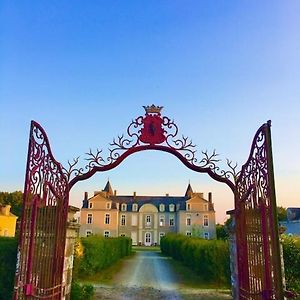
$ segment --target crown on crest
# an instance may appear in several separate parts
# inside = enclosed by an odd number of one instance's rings
[[[150,106],[143,106],[144,110],[145,108],[146,113],[156,113],[160,114],[161,110],[162,110],[163,106],[156,106],[153,104]]]

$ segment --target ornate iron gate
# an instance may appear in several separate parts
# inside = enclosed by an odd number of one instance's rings
[[[69,190],[67,180],[62,171],[61,165],[56,161],[52,155],[48,139],[45,132],[36,122],[32,121],[31,125],[25,183],[23,201],[23,207],[20,231],[14,295],[14,299],[61,299],[63,291],[62,288],[62,278],[64,262],[65,241]]]
[[[238,274],[239,287],[237,299],[266,300],[283,299],[282,273],[280,256],[272,157],[270,127],[270,122],[262,125],[255,135],[249,158],[240,172],[236,172],[237,167],[227,160],[228,170],[223,170],[217,165],[218,161],[216,151],[210,154],[206,151],[202,152],[202,158],[196,157],[195,145],[186,137],[178,138],[178,126],[169,118],[161,115],[161,107],[152,105],[145,107],[146,114],[133,120],[127,129],[127,136],[120,136],[112,142],[108,157],[104,158],[101,150],[87,153],[87,165],[78,168],[79,158],[68,164],[68,168],[63,168],[54,158],[51,152],[49,142],[45,132],[40,125],[33,121],[31,125],[22,214],[14,297],[16,299],[60,299],[64,297],[63,282],[64,253],[66,230],[69,191],[78,181],[88,179],[97,172],[107,171],[116,167],[128,156],[139,151],[150,150],[155,150],[167,152],[175,156],[187,167],[196,172],[206,173],[215,180],[227,184],[234,194],[235,200],[235,208]]]
[[[248,160],[243,167],[236,181],[235,204],[235,209],[238,267],[239,293],[240,299],[251,299],[255,300],[264,299],[283,299],[283,279],[281,263],[277,216],[276,205],[272,155],[271,144],[271,135],[270,133],[271,121],[261,126],[255,135]]]

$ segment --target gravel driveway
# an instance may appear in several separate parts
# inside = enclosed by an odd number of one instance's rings
[[[136,255],[126,261],[124,266],[119,274],[114,279],[114,285],[112,286],[95,285],[96,289],[96,295],[95,299],[128,300],[126,299],[138,300],[142,299],[149,300],[172,299],[176,300],[183,299],[233,299],[227,295],[220,295],[210,291],[189,290],[185,290],[179,287],[178,279],[172,270],[168,261],[171,259],[160,255],[160,252],[152,251],[137,251]]]

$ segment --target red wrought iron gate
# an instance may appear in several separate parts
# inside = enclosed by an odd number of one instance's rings
[[[69,191],[68,182],[62,171],[62,167],[54,158],[51,151],[49,142],[45,132],[36,122],[32,121],[30,131],[28,155],[23,200],[23,208],[21,222],[19,242],[14,295],[14,299],[61,299],[63,291],[63,274],[66,228],[68,205],[68,199]]]
[[[255,135],[248,160],[243,166],[236,181],[235,202],[236,235],[237,245],[237,251],[239,294],[239,299],[251,299],[255,300],[264,299],[284,299],[283,282],[283,275],[281,262],[275,192],[270,126],[271,128],[271,121],[261,126]]]
[[[161,107],[152,105],[145,107],[145,116],[140,116],[131,122],[127,129],[127,136],[123,135],[113,140],[108,157],[102,157],[102,150],[87,153],[87,166],[77,167],[79,161],[78,157],[64,169],[53,157],[46,133],[38,123],[32,121],[31,125],[22,214],[14,295],[14,299],[61,299],[65,297],[63,273],[67,217],[68,209],[69,191],[78,181],[88,179],[97,172],[107,171],[116,167],[127,157],[134,153],[146,150],[164,151],[175,156],[187,167],[196,172],[206,173],[215,180],[227,184],[234,194],[235,202],[236,236],[238,285],[236,299],[266,300],[283,299],[282,272],[279,243],[271,145],[270,122],[261,125],[254,138],[249,158],[240,172],[236,172],[236,166],[227,160],[228,170],[219,169],[216,151],[210,154],[206,151],[202,152],[203,158],[196,157],[195,145],[186,137],[179,138],[177,125],[169,118],[161,115]]]

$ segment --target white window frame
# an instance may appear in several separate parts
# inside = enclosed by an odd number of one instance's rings
[[[108,230],[104,230],[104,232],[103,236],[107,238],[110,237],[110,231]]]
[[[164,215],[160,215],[159,218],[159,226],[161,227],[165,226],[165,216]]]
[[[186,210],[189,211],[191,210],[191,205],[192,204],[188,203],[186,205]]]
[[[109,225],[110,223],[110,214],[108,213],[106,213],[104,219],[104,224]]]
[[[165,210],[165,205],[164,204],[160,204],[159,207],[160,212],[164,212]]]
[[[88,237],[93,234],[92,231],[93,230],[86,230],[86,237]]]
[[[209,227],[209,216],[208,215],[204,215],[203,218],[203,226],[205,227]]]
[[[159,240],[160,242],[161,238],[165,236],[165,232],[159,232]]]
[[[187,214],[186,217],[186,226],[191,226],[191,222],[192,224],[191,220],[192,218],[190,214]]]
[[[123,203],[121,205],[121,211],[127,211],[127,204]]]
[[[138,212],[138,204],[134,203],[132,206],[132,211],[136,212],[137,210]]]
[[[173,215],[174,216],[169,216],[169,225],[170,227],[174,227],[175,225],[175,216]],[[172,225],[171,223],[172,220]]]
[[[174,212],[175,210],[175,205],[174,204],[170,204],[169,206],[169,210],[170,212]]]
[[[93,222],[93,215],[94,214],[91,213],[87,214],[87,222],[86,220],[87,224],[92,224]]]
[[[123,214],[121,216],[121,226],[126,226],[126,216],[127,215]]]

